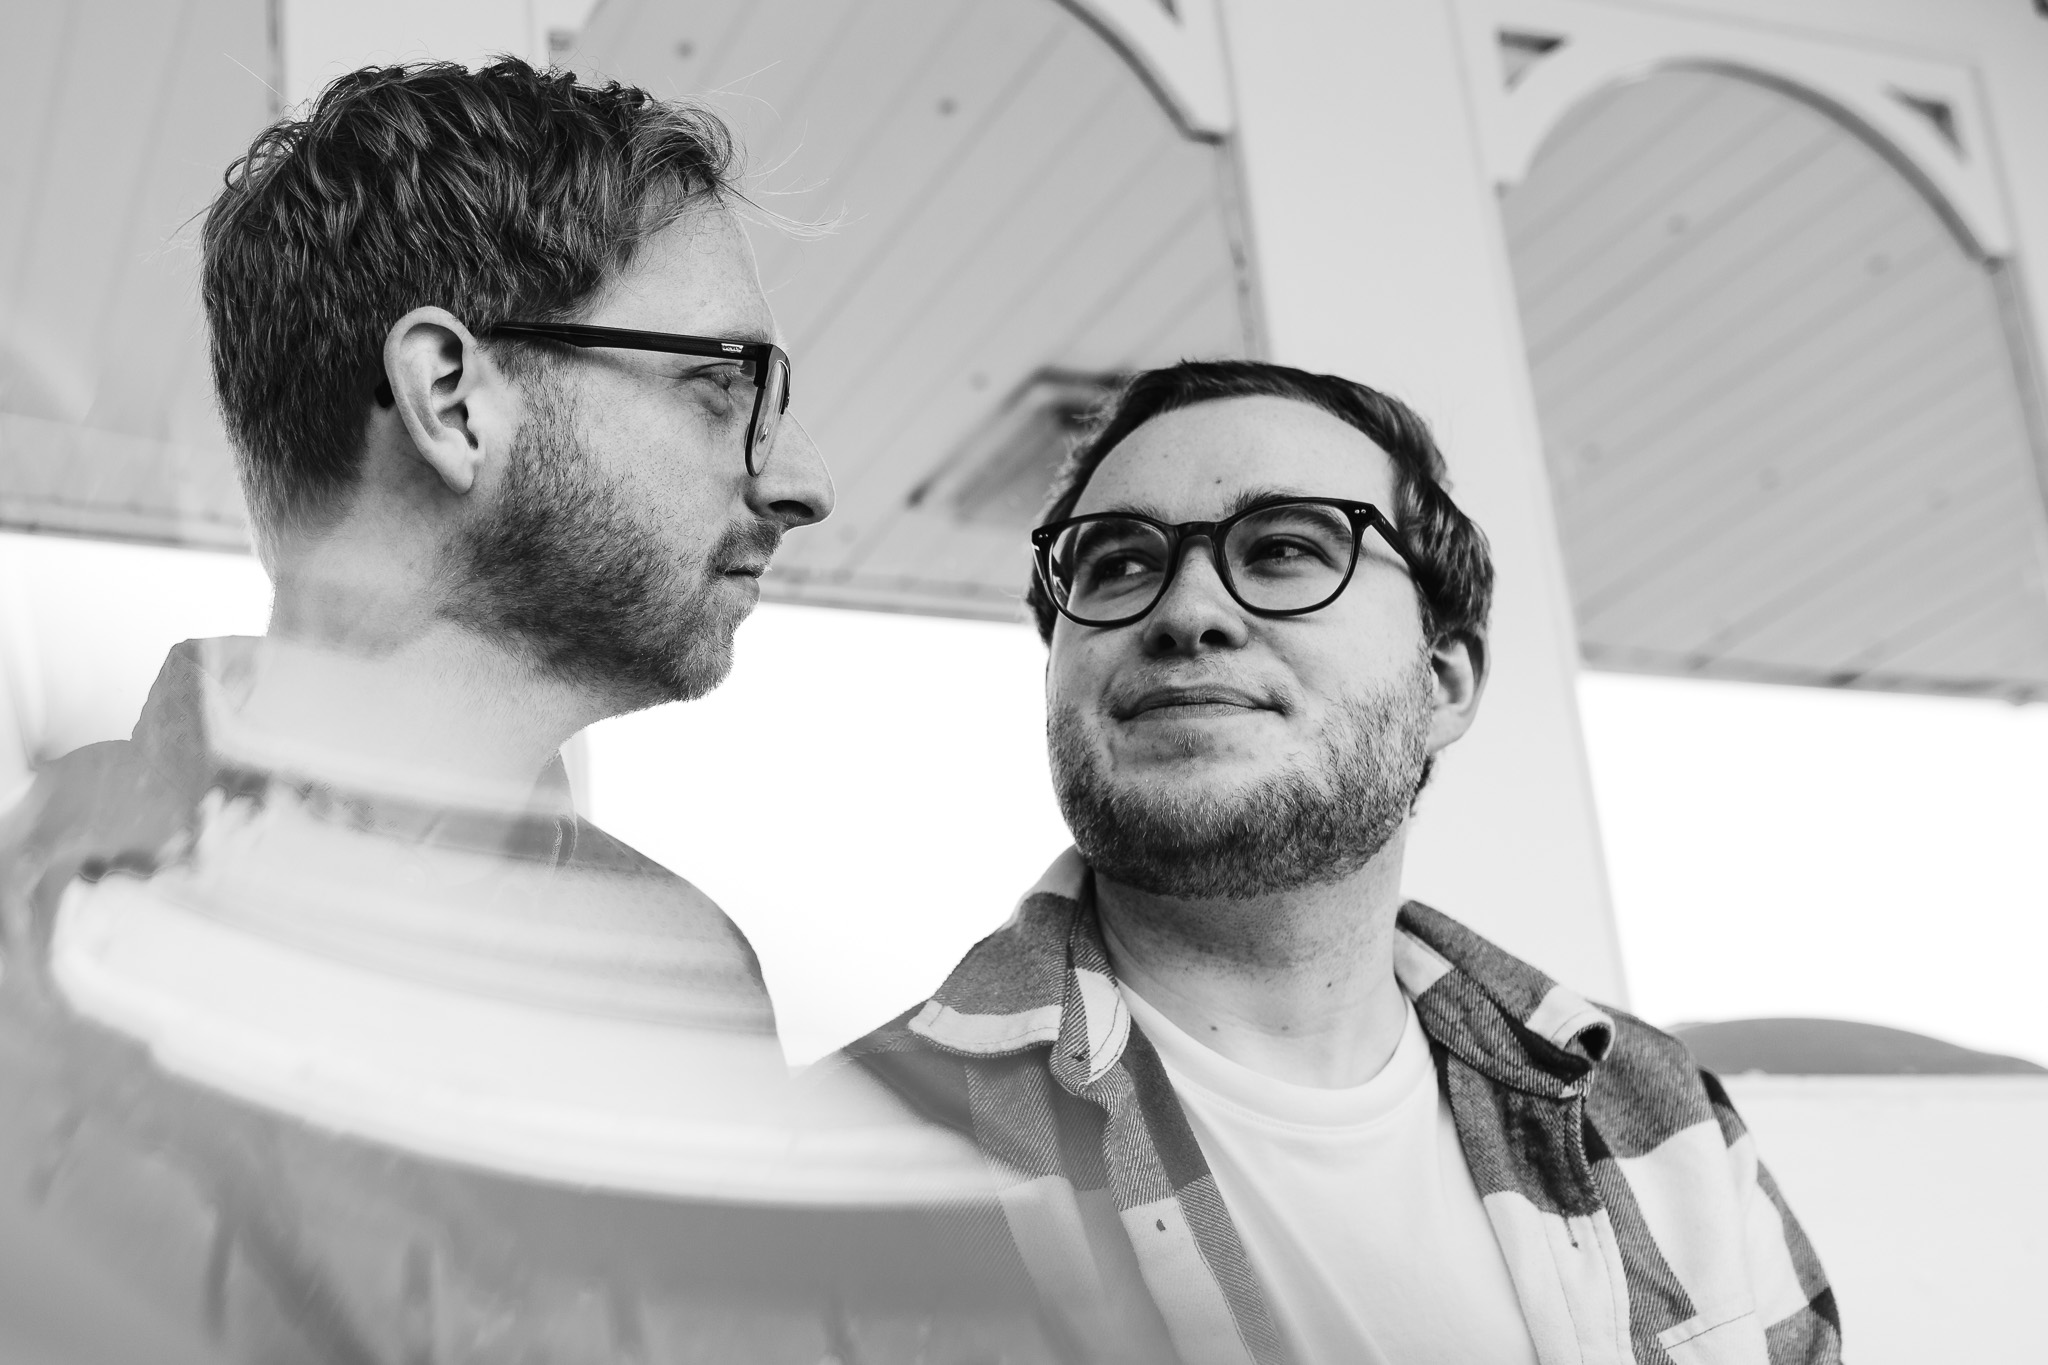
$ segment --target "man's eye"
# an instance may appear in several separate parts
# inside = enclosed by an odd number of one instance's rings
[[[1091,560],[1084,568],[1087,581],[1097,586],[1104,586],[1154,573],[1157,569],[1150,557],[1132,552],[1117,552],[1102,555]]]
[[[1260,537],[1243,550],[1241,558],[1234,560],[1244,571],[1267,575],[1291,575],[1310,574],[1337,569],[1341,562],[1341,548],[1307,537],[1273,535]]]
[[[712,366],[700,369],[687,376],[688,379],[705,381],[722,391],[729,392],[745,381],[745,376],[737,366]]]
[[[1321,558],[1313,548],[1297,541],[1268,538],[1255,545],[1250,556],[1254,561],[1283,562],[1309,557]]]

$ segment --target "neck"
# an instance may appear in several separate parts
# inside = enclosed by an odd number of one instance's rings
[[[1096,877],[1097,904],[1111,961],[1118,978],[1185,1032],[1233,1061],[1273,1078],[1304,1085],[1332,1088],[1364,1084],[1390,1060],[1405,1026],[1406,1010],[1393,970],[1392,953],[1404,834],[1398,832],[1368,865],[1342,880],[1241,900],[1211,900],[1162,897]]]
[[[435,804],[506,810],[521,810],[531,801],[536,781],[572,735],[610,710],[584,691],[550,678],[518,654],[404,601],[335,613],[332,603],[308,603],[282,580],[271,624],[233,708],[228,748],[240,747],[269,766],[286,766],[360,790]]]

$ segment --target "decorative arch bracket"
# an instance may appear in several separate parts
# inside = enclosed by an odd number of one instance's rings
[[[1602,88],[1670,69],[1719,70],[1769,85],[1824,108],[1870,142],[1923,191],[1975,257],[1988,260],[2009,257],[2016,245],[1984,102],[1973,69],[1962,62],[1914,56],[1839,38],[1685,16],[1597,0],[1455,0],[1475,113],[1488,172],[1500,188],[1524,179],[1544,141],[1573,107]]]
[[[1236,119],[1218,0],[1060,0],[1124,58],[1188,138],[1218,143],[1234,129]]]

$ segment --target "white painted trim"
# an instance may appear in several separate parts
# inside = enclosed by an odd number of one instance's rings
[[[1236,118],[1217,0],[1105,0],[1061,0],[1118,51],[1146,83],[1186,135],[1203,141],[1219,141],[1235,129]]]
[[[1512,185],[1524,178],[1542,144],[1569,110],[1603,87],[1671,69],[1711,69],[1759,81],[1825,109],[1879,148],[1929,196],[1973,254],[2000,259],[2013,253],[2015,238],[1978,75],[1968,62],[1899,52],[1842,39],[1801,36],[1738,22],[1694,18],[1593,0],[1456,0],[1462,39],[1473,76],[1472,95],[1486,163],[1497,185]],[[1497,34],[1505,28],[1563,39],[1509,88],[1502,74]],[[1959,150],[1896,97],[1895,91],[1945,102],[1953,113]]]

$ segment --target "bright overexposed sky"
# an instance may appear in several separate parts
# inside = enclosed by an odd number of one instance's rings
[[[2048,707],[1585,674],[1579,691],[1633,1009],[1654,1022],[1780,1015],[1862,1018],[2048,1062],[2048,1018],[2037,982],[2048,956]],[[919,1001],[972,941],[993,928],[1066,840],[1049,788],[1042,745],[1041,647],[1027,627],[767,605],[741,630],[732,678],[710,698],[604,723],[590,733],[590,805],[598,822],[702,886],[741,924],[762,956],[791,1058],[805,1061]],[[0,708],[67,746],[126,734],[165,650],[188,635],[261,632],[269,593],[253,559],[0,534]]]

